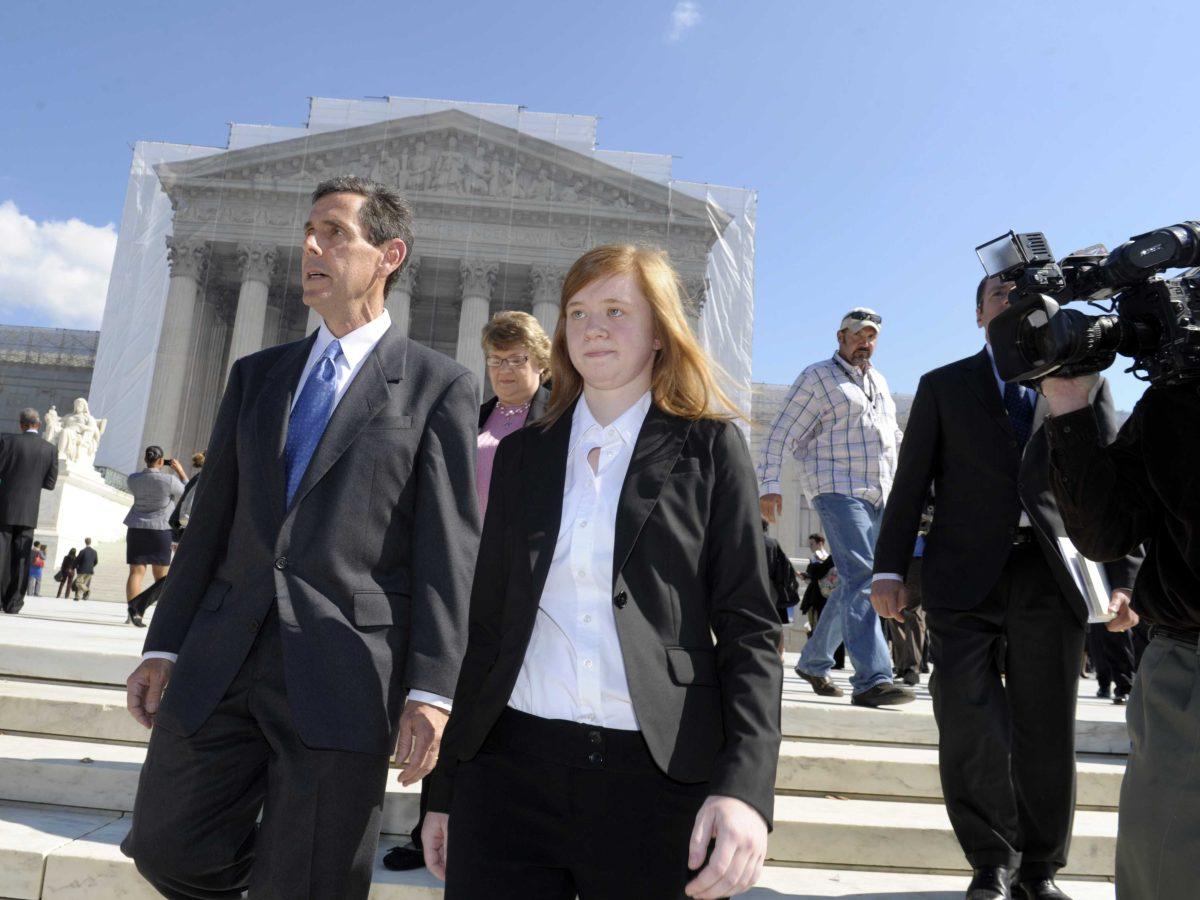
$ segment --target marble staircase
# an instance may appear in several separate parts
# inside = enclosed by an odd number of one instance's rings
[[[122,625],[123,609],[115,603],[80,604],[33,597],[20,617],[0,617],[0,898],[64,898],[155,897],[117,847],[126,830],[148,733],[127,715],[122,684],[138,659],[143,631]],[[916,703],[889,710],[867,710],[815,695],[790,673],[794,655],[788,654],[782,719],[785,735],[777,780],[776,822],[763,879],[747,898],[961,898],[967,869],[940,801],[935,726],[924,686]],[[1066,883],[1076,900],[1111,900],[1117,800],[1127,742],[1122,708],[1091,698],[1095,682],[1082,683],[1078,723],[1079,777],[1074,839]],[[386,793],[381,854],[411,828],[416,816],[417,793],[392,781]],[[401,899],[441,896],[438,886],[426,873],[391,873],[377,866],[372,897]]]

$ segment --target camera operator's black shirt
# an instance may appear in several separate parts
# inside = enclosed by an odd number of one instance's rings
[[[1048,419],[1044,425],[1051,450],[1051,483],[1069,536],[1086,557],[1102,561],[1117,560],[1144,542],[1147,554],[1134,586],[1132,608],[1152,623],[1188,630],[1200,630],[1200,389],[1195,385],[1149,388],[1112,444],[1104,448],[1092,408]]]

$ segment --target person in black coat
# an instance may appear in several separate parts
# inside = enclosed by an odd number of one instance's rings
[[[800,600],[796,571],[786,553],[775,538],[768,533],[770,523],[764,518],[762,522],[768,569],[768,578],[771,585],[776,608],[781,624],[785,625],[789,623],[789,609],[799,604]]]
[[[780,630],[768,582],[755,479],[744,434],[722,409],[729,409],[686,322],[678,279],[663,253],[626,244],[591,249],[567,273],[553,352],[554,388],[547,416],[500,442],[472,591],[469,641],[438,766],[432,776],[423,847],[430,870],[446,879],[446,900],[600,897],[683,898],[726,897],[743,891],[756,879],[766,850],[780,737],[781,668],[776,648]]]
[[[0,608],[6,613],[17,614],[23,606],[28,579],[33,536],[37,524],[41,490],[53,490],[57,480],[58,468],[56,448],[40,436],[40,417],[36,409],[26,408],[21,411],[19,418],[21,433],[0,435]]]
[[[402,761],[401,784],[415,784],[433,767],[466,643],[468,597],[479,532],[474,485],[475,427],[480,387],[466,367],[408,338],[385,310],[386,288],[398,278],[412,240],[412,212],[402,197],[383,185],[347,175],[317,185],[302,244],[303,300],[323,318],[320,327],[304,339],[255,352],[234,362],[215,422],[194,506],[143,646],[143,661],[127,681],[127,706],[138,721],[152,729],[124,851],[159,892],[174,898],[257,896],[365,899],[369,893],[391,755]]]
[[[940,774],[949,819],[974,871],[968,897],[1011,897],[1015,887],[1034,900],[1061,898],[1053,876],[1067,861],[1075,798],[1075,708],[1088,609],[1058,545],[1066,531],[1049,484],[1049,452],[1044,428],[1046,402],[1030,389],[1001,381],[987,345],[980,352],[922,375],[910,412],[895,479],[876,548],[872,602],[881,616],[901,620],[905,602],[903,582],[913,558],[913,541],[932,485],[937,503],[921,560],[921,583],[934,671],[930,684],[939,731]],[[985,278],[976,293],[977,323],[983,328],[1007,306],[1011,284]],[[1130,558],[1106,565],[1114,608],[1127,603],[1139,560]],[[1094,403],[1110,439],[1117,431],[1109,385],[1099,381]],[[996,653],[1006,645],[1003,681]]]

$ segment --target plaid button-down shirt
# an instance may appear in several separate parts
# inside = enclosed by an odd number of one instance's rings
[[[808,366],[796,380],[764,443],[757,471],[761,494],[781,493],[780,478],[782,455],[786,447],[801,463],[805,493],[810,497],[823,493],[835,493],[855,497],[877,506],[885,502],[893,482],[902,432],[897,427],[895,406],[884,377],[868,363],[865,373],[836,354],[831,359]]]

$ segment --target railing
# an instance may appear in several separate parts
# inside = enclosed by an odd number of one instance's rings
[[[103,466],[95,466],[96,470],[101,474],[105,483],[121,491],[128,492],[128,487],[127,476],[117,470]]]

